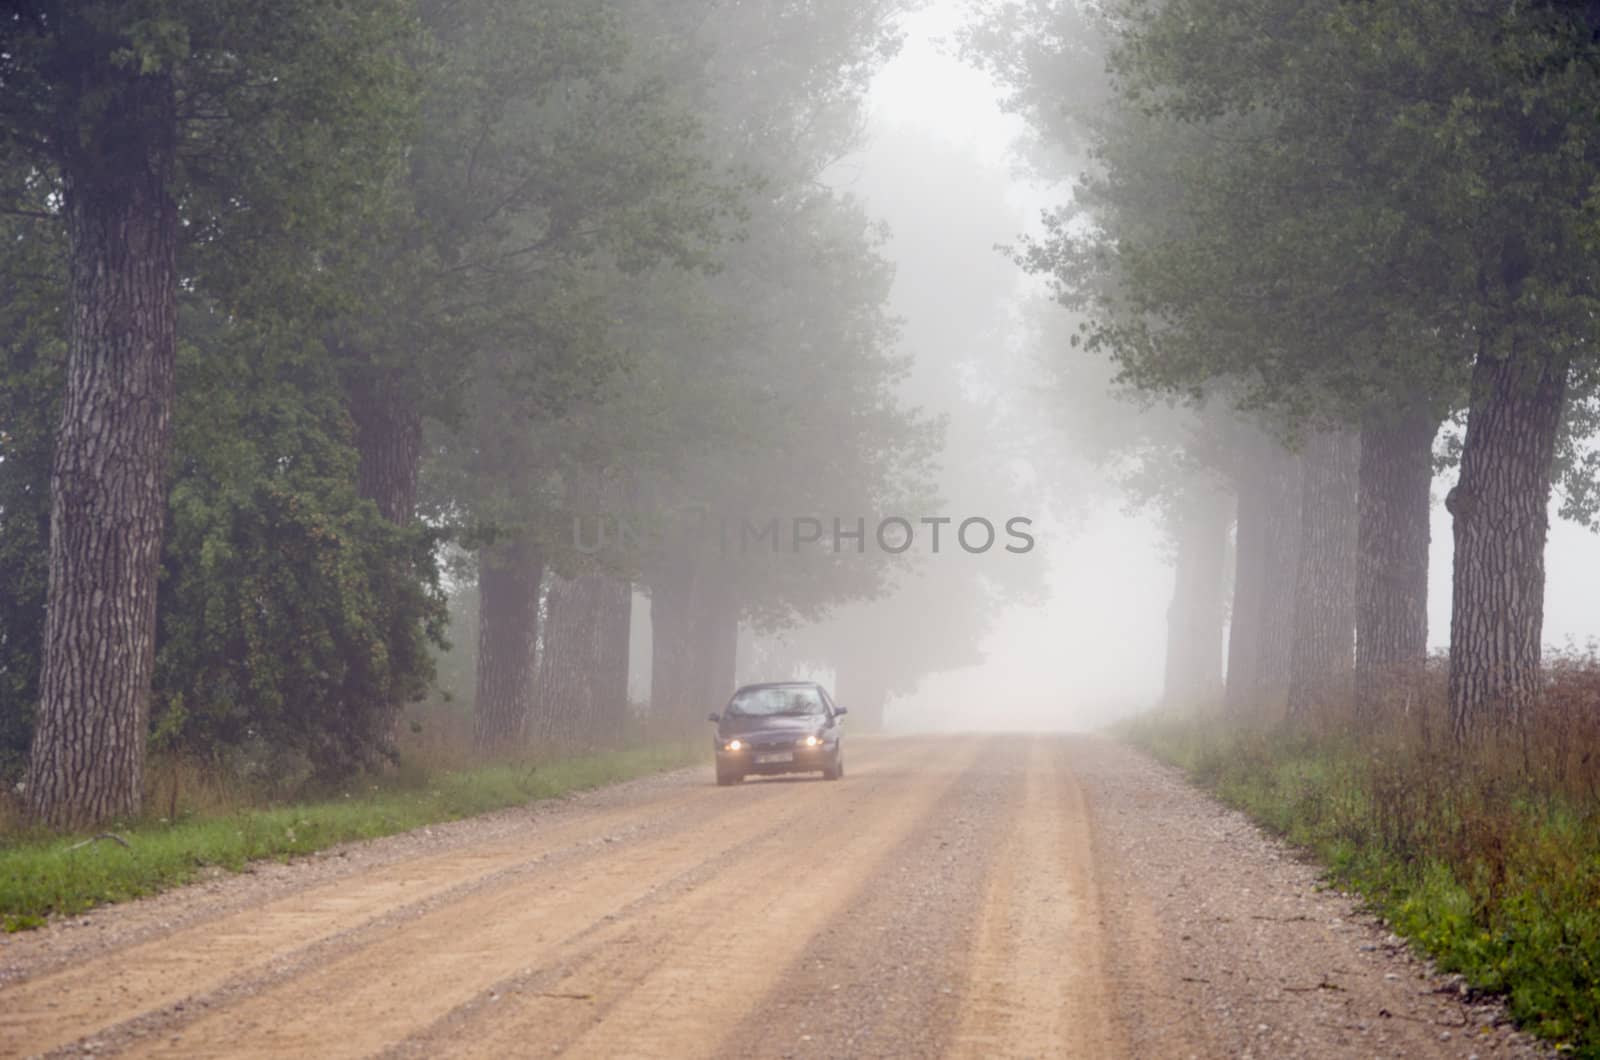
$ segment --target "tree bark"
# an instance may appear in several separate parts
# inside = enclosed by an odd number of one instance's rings
[[[581,580],[552,575],[548,580],[544,598],[544,613],[537,659],[537,684],[530,738],[536,744],[574,747],[583,740],[588,691],[584,665],[584,642],[591,636],[594,617],[592,602]]]
[[[1357,432],[1340,430],[1319,432],[1308,439],[1302,456],[1303,476],[1300,537],[1295,588],[1288,712],[1291,717],[1310,716],[1349,704],[1353,688],[1360,440]]]
[[[622,738],[627,712],[627,665],[632,586],[601,574],[587,574],[571,579],[556,577],[550,579],[540,655],[535,739],[567,747],[616,746]]]
[[[1261,635],[1262,599],[1264,593],[1266,500],[1259,483],[1243,476],[1238,483],[1234,586],[1228,633],[1224,704],[1229,714],[1240,714],[1249,708],[1254,692]]]
[[[732,692],[736,672],[738,613],[731,597],[701,564],[687,561],[658,577],[652,588],[652,715],[686,733],[703,724],[707,712],[720,710]]]
[[[1358,717],[1371,718],[1395,691],[1412,689],[1421,674],[1426,660],[1428,620],[1427,610],[1433,441],[1439,428],[1439,418],[1424,408],[1411,408],[1371,420],[1362,430],[1358,490],[1358,531],[1356,585],[1357,624],[1355,689]]]
[[[1227,555],[1229,528],[1233,518],[1234,497],[1210,482],[1195,482],[1185,495],[1177,515],[1174,591],[1168,613],[1164,698],[1167,706],[1184,709],[1218,701],[1223,688],[1222,664],[1225,591],[1224,571]]]
[[[629,724],[630,706],[628,687],[631,640],[633,587],[628,581],[598,575],[599,581],[600,612],[596,632],[591,680],[592,703],[597,729],[607,743],[617,744],[626,736]]]
[[[736,690],[739,617],[737,603],[725,585],[715,584],[704,596],[703,612],[698,623],[698,636],[701,642],[703,664],[697,669],[702,678],[700,686],[700,702],[707,705],[707,710],[720,710]]]
[[[877,732],[883,729],[889,692],[881,680],[875,680],[860,670],[847,669],[838,675],[836,687],[830,690],[834,695],[836,702],[849,710],[848,720],[850,728],[856,731]]]
[[[512,539],[479,550],[479,636],[475,708],[475,749],[481,754],[494,756],[517,752],[526,746],[529,722],[533,714],[536,686],[536,650],[539,636],[540,592],[544,566],[539,548],[523,539]]]
[[[409,525],[415,516],[422,443],[422,418],[416,404],[394,372],[360,364],[347,387],[347,407],[355,427],[355,443],[359,457],[358,493],[374,501],[383,517],[396,525]]]
[[[358,456],[357,495],[373,501],[383,519],[398,526],[409,526],[415,518],[422,449],[422,418],[411,395],[399,382],[398,373],[358,364],[346,385],[346,407],[356,430],[354,441]],[[393,743],[403,716],[403,704],[389,703],[387,723],[382,726]]]
[[[1453,517],[1454,552],[1449,695],[1452,731],[1462,741],[1515,730],[1526,722],[1539,690],[1545,573],[1544,555],[1555,444],[1566,395],[1568,361],[1549,354],[1518,356],[1515,349],[1503,360],[1480,354],[1473,369],[1473,395],[1457,485],[1449,493],[1446,505]]]
[[[676,565],[657,574],[650,585],[651,659],[650,714],[658,722],[681,728],[687,709],[686,702],[693,698],[688,689],[688,660],[689,626],[692,620],[691,594],[694,582],[689,572]]]
[[[1230,626],[1226,705],[1231,712],[1256,710],[1273,713],[1284,709],[1289,682],[1294,595],[1300,523],[1300,484],[1299,458],[1272,439],[1262,436],[1246,452],[1238,483],[1239,497],[1234,607]]]
[[[1301,478],[1299,457],[1274,443],[1264,456],[1263,477],[1266,491],[1263,572],[1258,627],[1261,631],[1261,646],[1256,659],[1255,700],[1256,708],[1270,713],[1282,712],[1286,703],[1291,669],[1293,622],[1300,528]]]
[[[52,466],[48,593],[39,705],[27,790],[27,804],[35,818],[52,827],[84,827],[139,812],[142,796],[144,755],[155,646],[156,594],[164,526],[165,476],[174,398],[178,215],[170,189],[177,139],[173,80],[107,64],[82,74],[80,108],[95,115],[93,125],[64,130],[64,206],[70,244],[68,377]]]

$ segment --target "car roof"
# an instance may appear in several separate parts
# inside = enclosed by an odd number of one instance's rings
[[[763,682],[744,685],[736,690],[735,695],[747,691],[771,688],[794,688],[798,687],[822,689],[820,682],[791,680],[793,681]]]

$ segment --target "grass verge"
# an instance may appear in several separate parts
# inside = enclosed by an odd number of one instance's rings
[[[1117,735],[1186,771],[1199,785],[1317,857],[1339,887],[1359,893],[1393,928],[1447,972],[1461,973],[1476,990],[1503,994],[1518,1025],[1576,1055],[1600,1058],[1600,802],[1518,754],[1515,765],[1431,746],[1389,730],[1352,737],[1353,727],[1318,732],[1278,725],[1230,725],[1217,718],[1154,714],[1122,725]]]
[[[117,832],[129,846],[107,840],[84,843],[84,836],[0,836],[0,925],[8,933],[41,926],[50,914],[76,914],[93,907],[155,893],[190,882],[201,871],[213,866],[235,871],[258,859],[284,860],[348,841],[378,837],[694,764],[706,756],[701,746],[664,745],[581,756],[534,765],[497,765],[428,774],[418,772],[372,781],[333,799],[171,821],[146,821]]]

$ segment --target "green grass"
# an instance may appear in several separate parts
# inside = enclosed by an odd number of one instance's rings
[[[589,755],[530,766],[501,765],[429,774],[414,772],[374,782],[330,800],[179,820],[142,822],[116,832],[129,842],[126,848],[109,839],[82,844],[84,836],[0,835],[0,923],[7,933],[41,926],[49,915],[78,913],[97,906],[151,894],[189,882],[211,866],[236,871],[254,860],[284,860],[348,841],[378,837],[693,764],[704,759],[703,748],[667,745]]]
[[[1282,727],[1232,727],[1214,718],[1151,715],[1124,725],[1118,735],[1185,770],[1195,781],[1272,831],[1307,850],[1326,866],[1332,883],[1356,893],[1444,971],[1461,973],[1474,988],[1505,995],[1513,1019],[1530,1032],[1557,1042],[1572,1055],[1600,1057],[1600,800],[1565,792],[1540,768],[1501,769],[1398,741],[1298,732]]]

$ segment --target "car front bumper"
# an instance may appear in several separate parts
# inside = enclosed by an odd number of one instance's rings
[[[729,751],[719,746],[716,750],[717,764],[725,771],[735,771],[745,775],[774,775],[793,773],[822,771],[832,762],[837,748],[837,743],[824,743],[814,747],[747,747],[737,751]],[[789,756],[786,761],[780,756]]]

